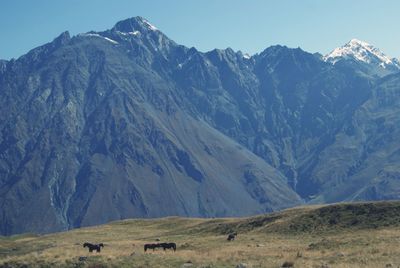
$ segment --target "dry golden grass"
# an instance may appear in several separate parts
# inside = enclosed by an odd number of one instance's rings
[[[0,267],[21,267],[24,263],[31,267],[168,267],[181,267],[185,263],[190,261],[193,267],[235,267],[240,263],[246,263],[248,267],[280,267],[285,262],[293,262],[295,267],[400,267],[400,228],[395,225],[373,228],[337,228],[333,225],[329,229],[301,232],[278,232],[280,225],[284,231],[288,224],[294,224],[302,214],[318,211],[319,207],[287,210],[277,214],[280,218],[262,225],[254,227],[250,222],[261,217],[246,219],[203,219],[169,218],[149,220],[128,220],[95,227],[77,229],[72,231],[40,236],[0,238]],[[144,243],[155,243],[156,239],[168,242],[176,242],[178,247],[177,252],[157,250],[144,253],[143,248]],[[101,253],[89,253],[81,245],[87,241],[95,243],[103,242],[105,246]],[[238,230],[238,235],[235,241],[230,242],[226,240],[226,235],[231,229]],[[89,256],[84,262],[78,260],[80,256]]]

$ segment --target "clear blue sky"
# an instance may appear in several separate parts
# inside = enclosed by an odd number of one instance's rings
[[[324,54],[354,38],[366,41],[376,46],[391,57],[400,57],[400,37],[398,29],[400,25],[400,1],[395,0],[245,0],[100,0],[0,0],[0,59],[9,59],[18,57],[35,47],[50,41],[62,32],[68,30],[72,35],[93,30],[99,31],[111,28],[117,21],[138,15],[146,18],[173,40],[189,47],[193,46],[202,51],[228,47],[252,54],[259,52],[271,45],[280,44],[292,47],[299,47],[310,52],[320,52]]]

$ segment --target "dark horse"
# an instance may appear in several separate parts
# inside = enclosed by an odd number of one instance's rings
[[[166,249],[173,249],[171,250],[176,251],[176,244],[174,243],[162,243],[159,245],[163,248],[164,252]]]
[[[163,250],[170,249],[176,251],[176,244],[174,243],[154,243],[152,244],[146,244],[144,245],[144,249],[145,253],[148,249],[153,249],[153,251],[157,248],[163,248]]]
[[[84,249],[86,246],[87,248],[88,246],[89,252],[93,252],[95,249],[98,253],[99,252],[101,251],[101,247],[104,247],[104,244],[103,243],[97,244],[93,244],[86,242],[83,245]]]
[[[237,235],[237,234],[235,231],[234,233],[230,233],[227,238],[228,241],[233,241]]]
[[[160,247],[158,245],[160,244],[146,244],[144,245],[144,249],[145,253],[148,249],[153,249],[153,252],[155,248]]]

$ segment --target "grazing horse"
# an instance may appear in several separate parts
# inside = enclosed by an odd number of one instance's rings
[[[237,235],[237,234],[235,231],[234,233],[230,233],[228,236],[227,240],[229,241],[233,241]]]
[[[160,244],[164,251],[167,249],[173,249],[171,250],[176,251],[176,244],[174,243],[162,243]]]
[[[86,242],[83,245],[84,249],[86,246],[87,248],[88,246],[89,252],[93,252],[95,249],[98,253],[99,252],[101,251],[101,247],[104,247],[104,244],[103,243],[97,244],[93,244]]]
[[[159,246],[158,242],[157,244],[146,244],[144,245],[144,249],[145,253],[148,249],[153,249],[154,252],[155,248],[158,248]]]

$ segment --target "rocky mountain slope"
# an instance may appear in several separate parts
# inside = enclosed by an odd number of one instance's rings
[[[0,63],[0,233],[7,234],[32,231],[47,232],[102,223],[112,220],[134,217],[156,217],[170,215],[213,217],[248,215],[272,211],[308,202],[398,198],[397,165],[396,119],[399,77],[395,69],[388,71],[391,75],[382,78],[369,70],[356,68],[353,61],[341,61],[334,64],[316,55],[282,46],[274,46],[250,57],[229,49],[203,52],[177,44],[143,18],[137,17],[118,22],[112,29],[102,32],[90,32],[72,37],[66,31],[50,43],[34,49],[18,59]]]

